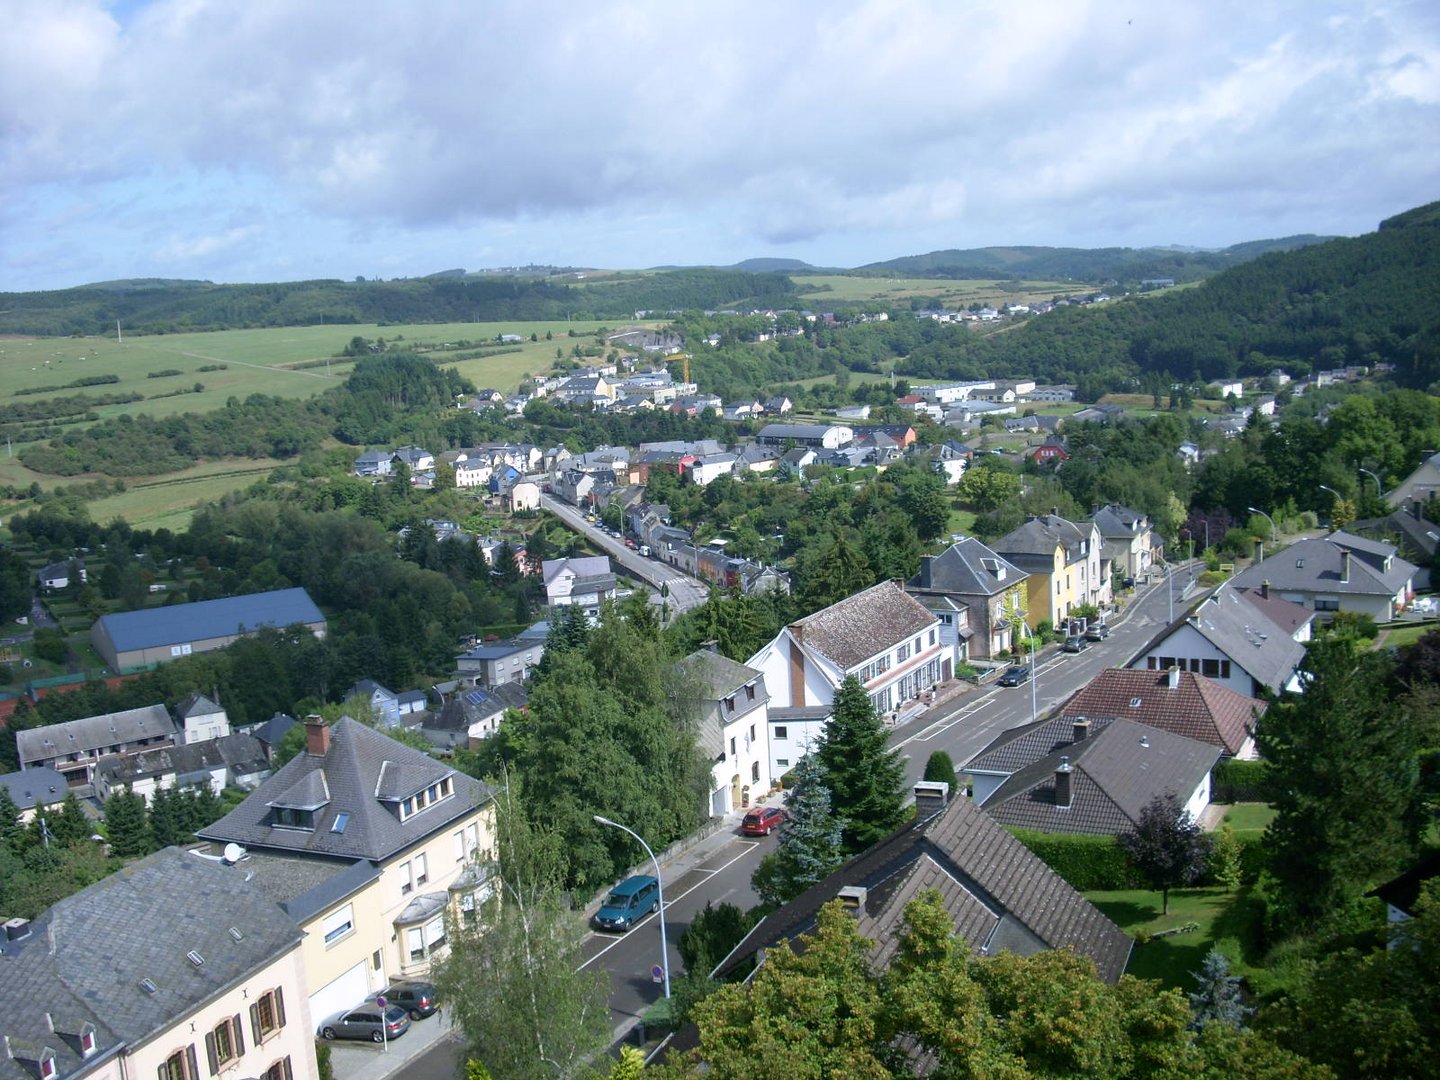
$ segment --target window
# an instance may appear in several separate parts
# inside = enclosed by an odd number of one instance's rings
[[[753,742],[755,738],[755,725],[751,724],[749,728],[749,732],[748,737],[749,741]]]
[[[414,883],[417,887],[425,884],[428,880],[428,875],[426,857],[423,853],[416,856],[413,861],[414,869]]]
[[[1317,598],[1314,603],[1314,608],[1317,612],[1324,611],[1340,611],[1340,600],[1333,598]]]
[[[788,740],[788,728],[785,726],[776,726],[774,729],[774,738],[777,740]]]
[[[211,1076],[216,1074],[243,1055],[245,1048],[240,1016],[236,1015],[223,1021],[204,1037]]]
[[[929,644],[933,646],[936,642],[936,630],[932,628],[929,632]],[[948,623],[950,620],[950,616],[946,615],[944,620]]]
[[[789,759],[782,759],[776,758],[776,767],[781,770],[785,770],[789,768],[790,763]]]
[[[257,1046],[279,1030],[285,1025],[285,1016],[282,990],[277,988],[264,994],[250,1006],[250,1012],[253,1041]]]
[[[910,645],[908,642],[897,647],[897,662],[904,662],[910,656]]]
[[[290,1056],[286,1056],[273,1064],[261,1074],[260,1080],[293,1080],[293,1075]]]
[[[353,905],[348,904],[327,916],[322,923],[322,932],[326,946],[331,945],[347,936],[354,931],[353,917]]]
[[[41,1080],[53,1080],[58,1074],[58,1069],[53,1052],[48,1049],[43,1050],[39,1063]]]
[[[752,783],[758,783],[760,779],[760,766],[758,761],[752,763]]]
[[[747,701],[754,701],[756,697],[756,690],[754,684],[746,685],[745,691],[746,690]]]
[[[192,1044],[171,1054],[159,1068],[158,1072],[159,1080],[199,1080],[199,1072],[195,1049]]]
[[[410,961],[422,961],[435,953],[445,945],[444,917],[440,916],[424,926],[409,929],[406,935]]]
[[[332,833],[340,834],[344,833],[351,815],[342,812],[337,814],[331,828]]]
[[[312,810],[276,806],[273,810],[273,822],[276,827],[314,830],[314,814]]]
[[[399,864],[399,869],[400,891],[402,896],[408,895],[413,891],[414,885],[412,865],[409,861]]]
[[[1219,660],[1206,658],[1201,661],[1201,674],[1210,678],[1215,678],[1219,676]]]

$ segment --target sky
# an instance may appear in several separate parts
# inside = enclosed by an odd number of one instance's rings
[[[1346,0],[1027,2],[1023,0],[408,0],[0,0],[0,291],[50,289],[119,278],[164,277],[230,282],[404,276],[531,264],[625,268],[783,257],[843,267],[936,250],[997,245],[1213,247],[1303,233],[1359,235],[1389,216],[1440,198],[1440,2]]]

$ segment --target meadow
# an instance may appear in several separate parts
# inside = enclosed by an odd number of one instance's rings
[[[961,280],[917,278],[878,278],[843,275],[792,274],[799,295],[816,308],[823,307],[826,300],[864,303],[903,304],[915,298],[937,298],[948,308],[953,309],[978,304],[999,307],[1007,303],[1033,303],[1061,296],[1090,294],[1094,287],[1059,282],[1004,282],[993,279]]]

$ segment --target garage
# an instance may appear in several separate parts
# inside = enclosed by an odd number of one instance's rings
[[[310,998],[311,1014],[317,1030],[326,1019],[363,1001],[371,990],[367,975],[368,963],[361,961],[324,987],[312,994]]]

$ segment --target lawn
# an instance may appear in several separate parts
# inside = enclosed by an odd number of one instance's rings
[[[1217,888],[1171,889],[1169,915],[1161,915],[1161,894],[1155,891],[1139,890],[1086,892],[1085,896],[1128,934],[1143,930],[1152,936],[1144,945],[1137,941],[1130,958],[1127,974],[1160,981],[1166,988],[1176,987],[1189,991],[1194,985],[1193,972],[1200,970],[1204,957],[1223,935],[1220,931],[1235,907],[1236,896]],[[1194,930],[1165,937],[1153,937],[1158,933],[1194,923]]]
[[[890,305],[907,303],[912,298],[937,298],[949,309],[978,304],[999,307],[1007,303],[1031,303],[1048,300],[1061,295],[1083,294],[1092,290],[1072,283],[1046,282],[1000,282],[992,278],[971,280],[869,277],[859,276],[791,273],[798,294],[815,310],[823,309],[827,300],[842,302],[876,302]]]
[[[1242,803],[1234,805],[1226,812],[1223,821],[1228,824],[1238,833],[1242,835],[1248,833],[1257,835],[1263,832],[1276,815],[1274,808],[1262,803]]]
[[[1408,625],[1402,625],[1384,628],[1375,643],[1375,647],[1398,648],[1412,645],[1432,630],[1436,630],[1440,625],[1433,621]]]

